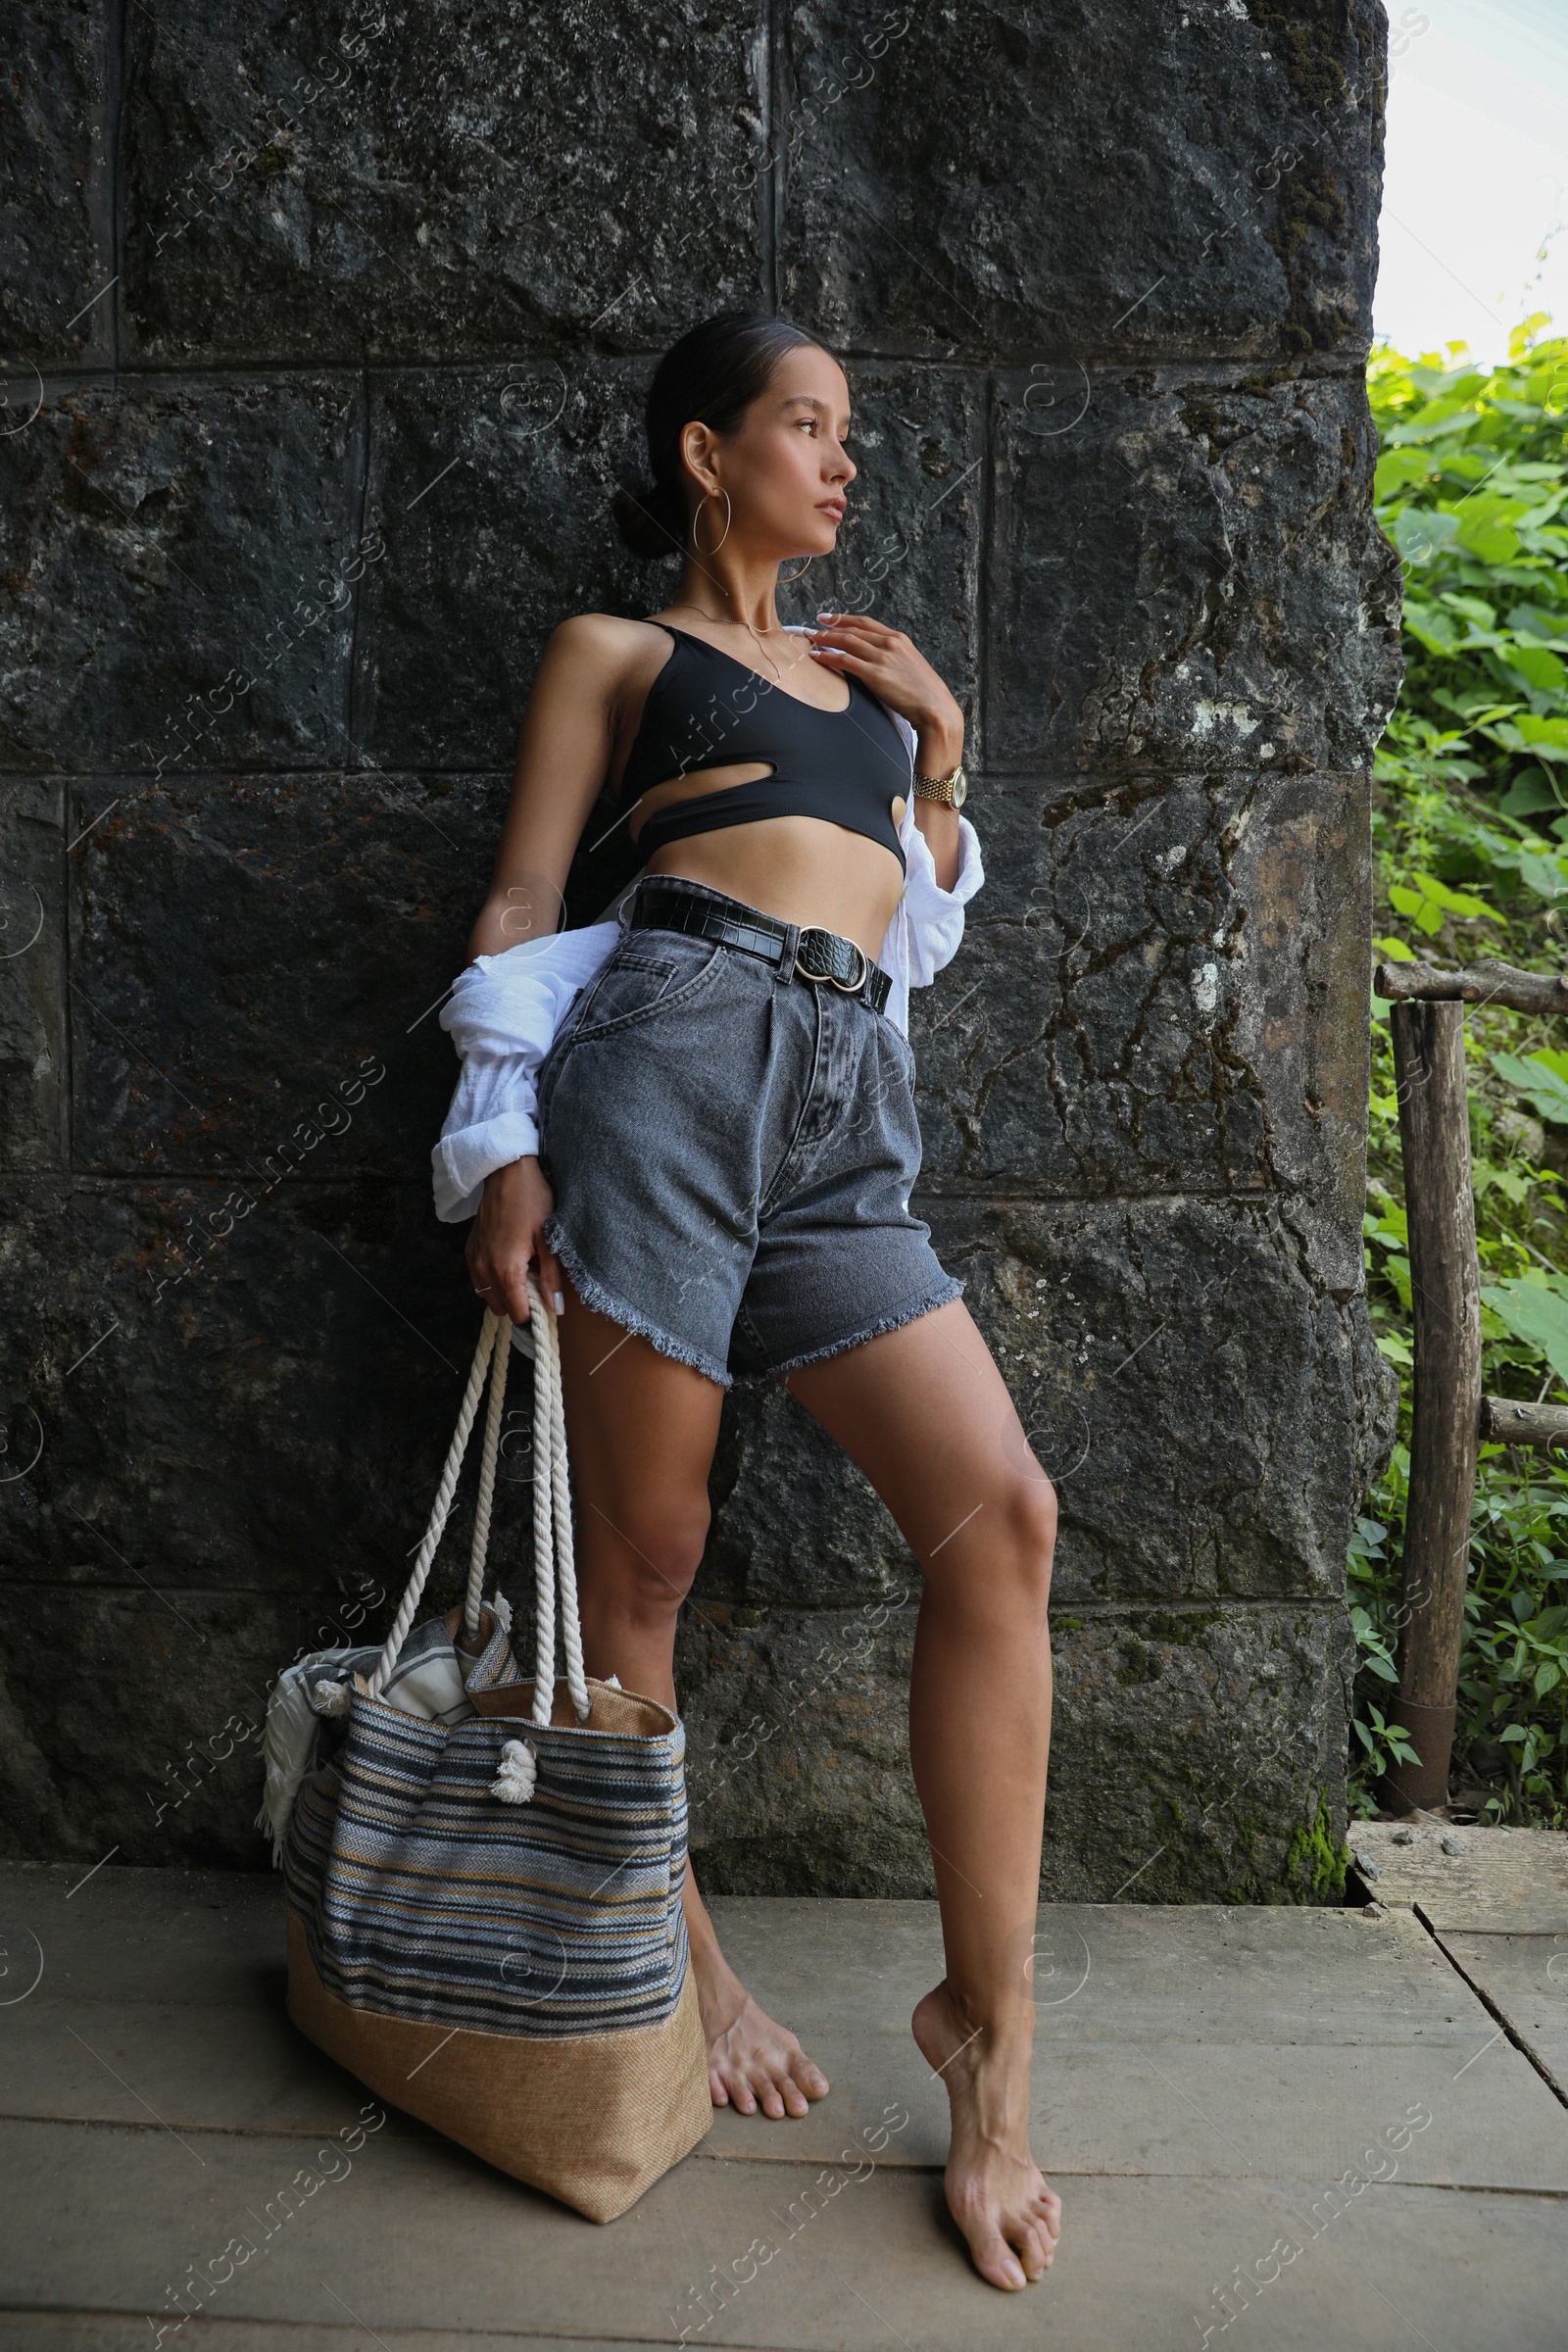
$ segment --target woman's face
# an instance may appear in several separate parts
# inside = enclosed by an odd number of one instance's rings
[[[829,354],[812,345],[792,347],[780,360],[766,389],[752,403],[736,430],[724,437],[699,422],[686,426],[682,444],[697,472],[728,493],[732,504],[731,537],[764,562],[830,553],[845,510],[845,489],[858,471],[844,448],[850,425],[850,391],[842,369]],[[724,503],[721,495],[698,519],[698,545],[711,548],[723,527]]]

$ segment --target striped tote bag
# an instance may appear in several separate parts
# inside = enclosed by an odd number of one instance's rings
[[[681,1898],[686,1864],[685,1730],[675,1711],[582,1669],[556,1323],[529,1273],[534,1367],[533,1478],[536,1642],[533,1677],[517,1673],[504,1600],[487,1610],[480,1597],[513,1326],[488,1311],[425,1538],[387,1642],[368,1676],[346,1660],[309,1691],[318,1740],[282,1832],[290,2019],[371,2090],[510,2174],[603,2223],[618,2216],[703,2137],[712,2121],[706,2056]],[[385,1699],[452,1503],[488,1370],[490,1386],[467,1592],[454,1652],[466,1696],[436,1719]],[[554,1672],[558,1589],[566,1673]]]

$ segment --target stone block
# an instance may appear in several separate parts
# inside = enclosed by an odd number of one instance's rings
[[[0,1209],[0,1287],[10,1309],[0,1341],[0,1415],[8,1471],[0,1581],[156,1592],[171,1617],[183,1591],[285,1595],[307,1610],[368,1584],[399,1596],[436,1491],[481,1322],[462,1259],[463,1230],[436,1224],[426,1187],[363,1178],[327,1180],[315,1170],[250,1196],[231,1181],[39,1179],[12,1185]],[[530,1369],[517,1356],[503,1444],[491,1561],[509,1592],[531,1580]],[[434,1574],[436,1591],[465,1578],[478,1464],[469,1460]]]
[[[112,365],[115,346],[116,266],[112,230],[110,10],[102,0],[12,0],[6,12],[5,60],[0,72],[0,243],[7,261],[0,292],[0,349],[5,353],[0,437],[23,430],[43,391],[31,366]]]
[[[1298,1237],[1272,1204],[1175,1198],[1124,1203],[924,1201],[942,1262],[969,1284],[965,1301],[997,1354],[1036,1457],[1059,1490],[1061,1518],[1054,1594],[1058,1607],[1096,1599],[1341,1599],[1353,1505],[1393,1433],[1389,1395],[1360,1296],[1340,1300],[1314,1276]]]
[[[113,771],[332,761],[345,756],[353,585],[376,553],[358,530],[358,487],[363,465],[363,415],[357,379],[305,375],[176,382],[150,376],[54,388],[29,429],[0,443],[0,565],[12,591],[0,612],[0,767],[14,772]]]
[[[313,1176],[375,1173],[427,1189],[433,1149],[462,1066],[436,1011],[466,957],[467,935],[488,881],[507,788],[500,777],[416,777],[379,771],[184,780],[82,793],[74,821],[74,1077],[77,1164],[105,1175],[212,1175],[253,1194],[294,1169]]]
[[[695,0],[565,14],[523,0],[476,12],[452,4],[337,8],[273,0],[241,10],[178,0],[126,22],[125,313],[133,351],[169,364],[224,360],[449,360],[569,343],[577,352],[665,344],[707,313],[756,302],[761,290],[760,204],[765,31],[755,0]]]
[[[1361,1289],[1370,896],[1366,786],[1360,778],[1235,775],[1222,770],[1074,790],[1069,781],[981,781],[972,806],[988,881],[969,908],[959,956],[910,1002],[926,1189],[947,1194],[1027,1191],[1046,1198],[1276,1190],[1310,1227],[1322,1278],[1346,1293]]]
[[[1054,1198],[1183,1192],[1259,1191],[1269,1185],[1267,1113],[1260,1072],[1244,1064],[1232,1044],[1253,941],[1229,868],[1259,786],[1222,773],[1141,779],[1121,793],[1046,781],[981,780],[970,805],[988,879],[968,908],[960,955],[910,1004],[926,1191],[1022,1191]]]
[[[61,785],[41,780],[0,785],[0,1165],[18,1170],[62,1164],[68,1147],[65,1123],[67,1034],[65,953],[65,891],[67,797]]]
[[[1359,376],[1196,367],[1095,371],[1073,416],[1041,404],[1028,373],[1010,370],[999,380],[996,502],[990,583],[987,753],[994,769],[1191,767],[1365,768],[1399,686],[1397,558],[1368,511],[1375,440]]]
[[[1230,1045],[1237,1055],[1259,1075],[1267,1118],[1270,1165],[1286,1221],[1300,1235],[1312,1273],[1334,1294],[1347,1297],[1363,1290],[1367,1107],[1370,1077],[1369,1004],[1373,885],[1369,792],[1361,778],[1321,778],[1307,774],[1260,784],[1241,828],[1229,873],[1246,915],[1239,1006]]]
[[[1355,1647],[1348,1616],[1338,1601],[1322,1605],[1094,1615],[1077,1624],[1069,1611],[1054,1612],[1055,1683],[1043,1886],[1055,1899],[1155,1903],[1217,1900],[1230,1904],[1339,1901],[1344,1893],[1345,1783]]]
[[[614,361],[567,371],[548,359],[484,369],[409,370],[374,379],[367,522],[385,540],[389,559],[366,575],[360,630],[355,730],[381,760],[439,767],[512,767],[523,709],[545,642],[560,619],[586,609],[640,614],[674,595],[675,565],[644,563],[620,545],[609,505],[624,469],[646,470],[642,415],[649,367]]]
[[[0,1799],[0,1840],[9,1856],[76,1859],[83,1871],[110,1856],[109,1867],[188,1859],[201,1865],[259,1870],[270,1866],[270,1842],[255,1825],[264,1784],[262,1752],[269,1689],[278,1672],[306,1649],[373,1638],[341,1626],[344,1611],[363,1629],[366,1599],[341,1595],[313,1614],[298,1600],[248,1591],[160,1592],[122,1573],[120,1587],[64,1583],[38,1588],[0,1582],[5,1666],[0,1672],[0,1709],[11,1765]]]
[[[1177,13],[1148,0],[1110,9],[1089,0],[1027,10],[992,5],[868,13],[842,0],[797,0],[782,16],[780,294],[784,310],[856,348],[1087,360],[1177,351],[1267,356],[1368,345],[1382,157],[1386,15],[1369,0],[1302,9],[1257,0],[1245,19],[1210,0]]]
[[[1054,1704],[1042,1888],[1045,1900],[1285,1902],[1334,1899],[1343,1881],[1334,1849],[1344,1831],[1345,1701],[1353,1668],[1353,1643],[1342,1609],[1281,1606],[1173,1612],[1102,1611],[1084,1620],[1054,1610]],[[780,1608],[759,1629],[687,1611],[677,1647],[675,1684],[688,1733],[692,1849],[705,1894],[933,1895],[935,1888],[923,1819],[907,1759],[907,1693],[916,1617],[912,1608],[845,1613]]]
[[[1132,1202],[1080,1203],[915,1197],[945,1267],[968,1284],[965,1300],[1001,1366],[1028,1443],[1007,1437],[1025,1473],[1038,1464],[1055,1484],[1061,1508],[1053,1594],[1056,1606],[1340,1598],[1352,1507],[1380,1443],[1386,1451],[1388,1402],[1361,1298],[1338,1302],[1310,1273],[1299,1243],[1272,1202],[1167,1198]],[[715,1519],[695,1599],[754,1612],[878,1605],[917,1581],[917,1569],[890,1514],[798,1401],[762,1385],[729,1402],[712,1486]]]

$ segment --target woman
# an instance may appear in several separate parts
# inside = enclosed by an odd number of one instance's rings
[[[522,1323],[529,1262],[558,1310],[569,1445],[582,1517],[578,1553],[587,1671],[674,1704],[673,1632],[710,1526],[708,1481],[724,1391],[734,1378],[777,1377],[844,1446],[885,1500],[925,1573],[910,1680],[910,1758],[932,1844],[948,1973],[914,2008],[913,2037],[951,2096],[947,2200],[986,2279],[1017,2289],[1051,2265],[1061,2210],[1028,2149],[1032,1971],[1052,1695],[1047,1603],[1055,1503],[988,1348],[906,1200],[920,1164],[906,995],[952,956],[981,868],[974,831],[960,815],[963,714],[909,639],[866,615],[828,613],[808,632],[780,627],[773,598],[780,564],[831,552],[853,481],[848,382],[827,349],[787,320],[733,313],[697,327],[660,363],[647,403],[652,488],[617,499],[617,521],[638,553],[682,555],[678,596],[649,621],[583,612],[553,631],[529,699],[495,873],[446,1022],[466,1058],[436,1158],[440,1213],[475,1216],[466,1255],[478,1297]],[[689,1866],[683,1890],[715,2104],[797,2117],[830,2085],[793,2034],[765,2016],[724,1962]],[[556,934],[569,861],[608,778],[645,865],[610,920]]]

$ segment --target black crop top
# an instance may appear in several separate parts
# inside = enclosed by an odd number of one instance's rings
[[[637,848],[645,857],[671,840],[789,812],[820,817],[876,840],[906,863],[890,803],[911,790],[912,762],[905,740],[881,698],[851,675],[849,706],[835,712],[808,705],[704,639],[658,620],[676,642],[650,688],[620,784],[623,807],[657,784],[708,767],[769,760],[771,775],[673,802],[651,812],[637,833]]]

